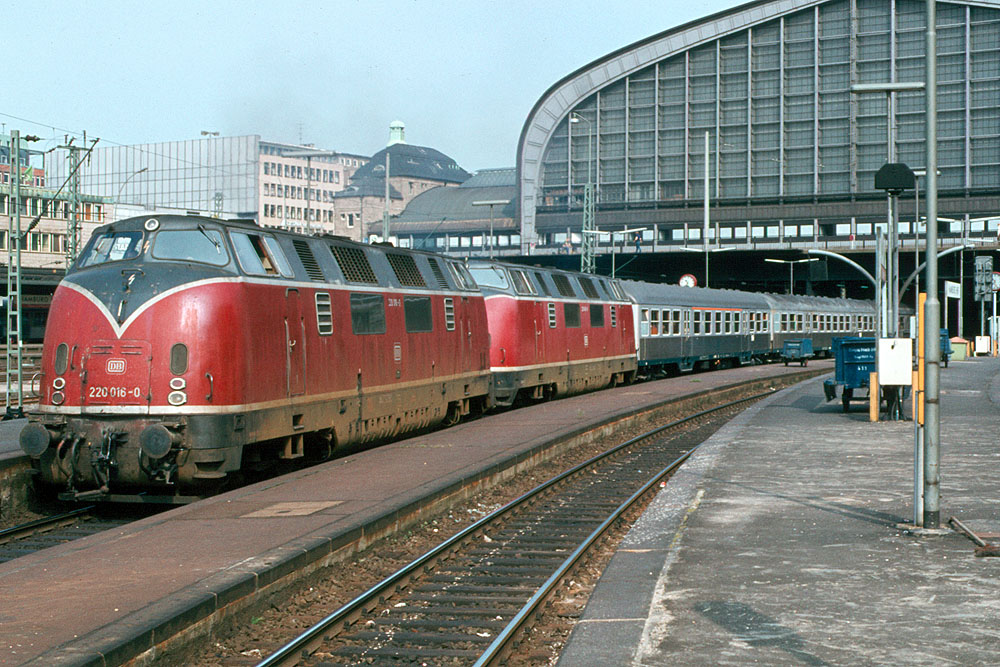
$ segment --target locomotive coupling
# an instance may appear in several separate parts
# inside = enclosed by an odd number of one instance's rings
[[[141,451],[150,459],[155,460],[159,460],[168,454],[173,446],[180,444],[181,439],[181,435],[173,431],[161,424],[153,424],[145,428],[141,433],[139,443]]]
[[[33,422],[26,425],[21,431],[19,437],[20,446],[27,455],[33,458],[38,458],[45,452],[56,437],[50,430],[38,423]]]

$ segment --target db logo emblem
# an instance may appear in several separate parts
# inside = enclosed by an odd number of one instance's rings
[[[124,374],[126,370],[126,363],[125,359],[109,359],[107,363],[107,373],[112,374]]]

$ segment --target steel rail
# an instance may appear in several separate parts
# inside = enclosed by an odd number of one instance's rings
[[[70,523],[80,518],[80,516],[93,510],[95,506],[91,505],[56,515],[35,520],[14,526],[0,531],[0,545],[40,532],[44,529],[54,529]]]
[[[256,667],[288,667],[311,655],[330,635],[329,630],[339,631],[338,625],[350,626],[351,622],[388,596],[403,588],[412,577],[444,554],[456,548],[469,537],[513,511],[535,499],[544,492],[582,471],[641,441],[704,416],[771,395],[778,390],[772,389],[767,391],[718,405],[681,418],[634,437],[555,476],[472,524],[342,606],[259,663]],[[698,445],[663,469],[627,500],[587,538],[559,568],[533,596],[498,636],[483,655],[492,660],[502,653],[525,621],[594,542],[632,505],[654,485],[684,462],[701,446]],[[475,665],[488,664],[481,659]]]

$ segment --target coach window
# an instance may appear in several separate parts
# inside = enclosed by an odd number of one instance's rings
[[[658,310],[652,310],[650,313],[650,335],[655,336],[659,335],[659,318],[660,314]]]
[[[680,335],[681,317],[681,310],[673,310],[672,323],[672,335]]]
[[[702,311],[693,311],[693,333],[696,335],[701,334],[702,315]]]
[[[564,303],[564,314],[565,326],[568,328],[578,328],[581,326],[580,313],[580,304],[576,303]]]
[[[650,335],[650,313],[649,309],[643,308],[640,312],[640,335],[645,337]]]
[[[352,324],[352,330],[354,334],[362,335],[367,334],[384,334],[386,330],[384,303],[384,298],[382,294],[362,293],[353,293],[350,300]]]
[[[711,333],[718,334],[722,334],[722,321],[723,313],[720,311],[715,311],[713,318],[714,323],[713,332]]]

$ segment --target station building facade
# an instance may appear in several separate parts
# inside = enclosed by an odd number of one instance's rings
[[[585,187],[590,181],[596,194],[596,224],[601,230],[643,226],[643,244],[661,250],[703,243],[706,170],[710,213],[709,241],[722,247],[873,246],[876,230],[887,223],[885,194],[874,189],[874,174],[887,160],[891,130],[897,160],[918,171],[925,163],[924,91],[894,92],[895,113],[889,118],[887,93],[852,93],[852,85],[924,81],[926,4],[918,0],[767,0],[752,2],[667,31],[607,55],[557,81],[535,104],[523,127],[517,153],[517,205],[523,253],[555,250],[581,227]],[[944,243],[978,237],[995,243],[1000,225],[1000,4],[995,0],[937,2],[939,212]],[[914,192],[909,192],[901,205],[900,235],[904,244],[913,244]]]

